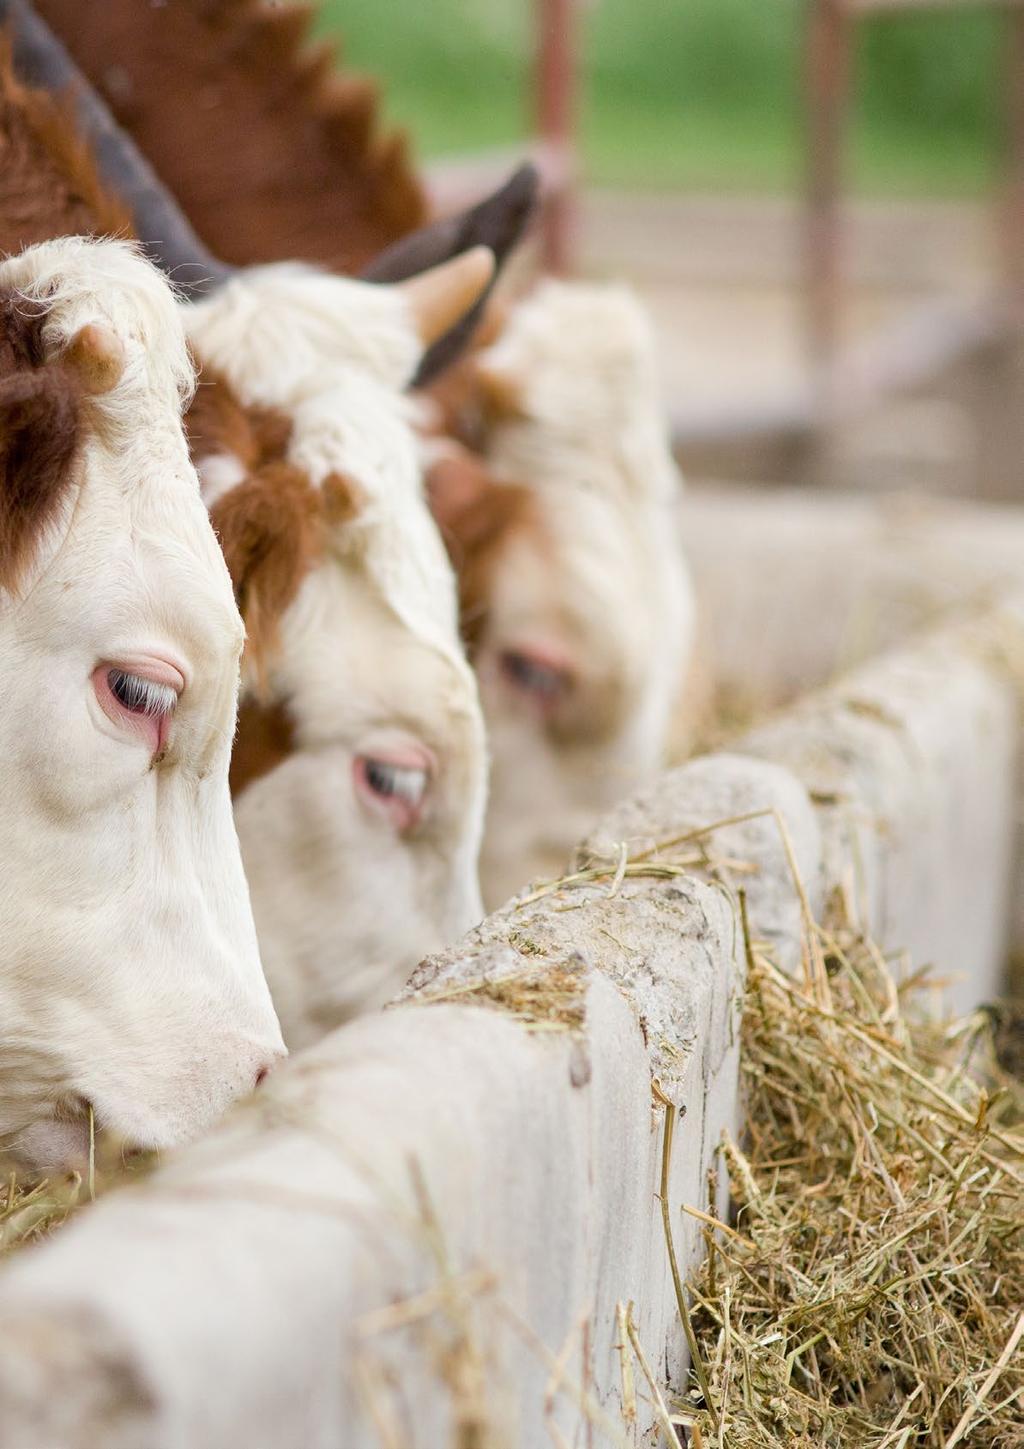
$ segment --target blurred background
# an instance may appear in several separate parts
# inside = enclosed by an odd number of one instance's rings
[[[1017,497],[1024,492],[1024,375],[1017,345],[1024,203],[1024,17],[1018,4],[941,0],[437,0],[390,0],[385,15],[376,0],[323,0],[318,26],[342,45],[345,64],[381,82],[385,117],[405,128],[441,202],[468,196],[513,153],[529,147],[542,157],[552,196],[545,239],[549,261],[564,270],[634,280],[653,305],[661,338],[666,390],[684,466],[698,475]]]

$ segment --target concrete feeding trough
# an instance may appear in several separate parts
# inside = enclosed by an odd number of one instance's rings
[[[1024,526],[1013,516],[953,504],[913,519],[878,502],[726,492],[692,496],[683,519],[725,685],[760,686],[769,705],[825,684],[713,753],[679,768],[597,825],[561,882],[531,887],[457,946],[422,964],[400,1002],[289,1061],[259,1097],[137,1187],[110,1195],[49,1242],[10,1259],[0,1272],[0,1419],[4,1449],[196,1449],[363,1446],[636,1445],[656,1443],[660,1413],[632,1341],[657,1382],[680,1385],[687,1357],[666,1236],[684,1274],[702,1250],[701,1215],[726,1211],[718,1153],[723,1128],[738,1134],[739,1013],[745,960],[740,885],[753,935],[796,968],[806,919],[838,895],[879,940],[960,979],[949,990],[958,1007],[995,994],[1024,928],[1011,909],[1024,859],[1017,837],[1021,662],[1024,658]],[[828,684],[837,661],[893,644],[926,619],[932,631]],[[676,1121],[671,1153],[666,1152],[666,1114]]]

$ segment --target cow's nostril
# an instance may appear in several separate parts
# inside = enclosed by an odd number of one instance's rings
[[[269,1065],[263,1065],[258,1069],[255,1080],[255,1087],[259,1088],[267,1078],[271,1069]]]

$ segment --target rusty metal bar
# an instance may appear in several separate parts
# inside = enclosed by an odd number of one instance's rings
[[[1011,304],[1017,323],[1024,323],[1024,9],[1006,16],[1007,38],[1004,60],[1006,159],[1004,192],[999,218],[1002,266]]]
[[[831,376],[831,365],[840,341],[840,286],[842,157],[849,86],[850,42],[849,23],[839,0],[812,0],[808,15],[805,80],[808,133],[807,178],[804,245],[807,347],[812,378],[823,380]]]
[[[565,272],[570,269],[574,247],[576,222],[576,158],[575,131],[577,111],[578,0],[537,0],[536,94],[537,126],[541,142],[551,157],[556,158],[562,184],[553,191],[547,205],[542,225],[542,246],[544,263],[550,271]]]

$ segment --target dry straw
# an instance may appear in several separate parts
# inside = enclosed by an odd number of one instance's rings
[[[709,1257],[689,1287],[699,1366],[690,1398],[675,1407],[704,1443],[730,1449],[829,1449],[954,1449],[955,1445],[1016,1449],[1024,1440],[1024,1091],[996,1063],[987,1014],[945,1029],[914,1015],[915,990],[900,990],[882,953],[846,924],[829,931],[813,928],[825,972],[799,982],[781,973],[756,943],[748,943],[749,974],[741,1059],[748,1123],[743,1145],[724,1143],[738,1232],[704,1227]]]
[[[152,1168],[156,1156],[139,1154],[125,1162],[117,1144],[97,1139],[90,1116],[90,1147],[84,1172],[42,1180],[28,1176],[12,1162],[6,1162],[0,1152],[0,1263],[10,1253],[45,1238],[61,1227],[81,1208],[109,1189],[136,1180]]]

